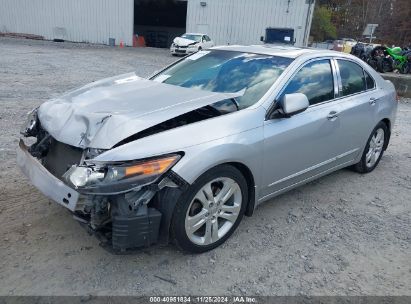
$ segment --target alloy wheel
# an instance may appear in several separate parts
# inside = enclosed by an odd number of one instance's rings
[[[185,230],[188,237],[195,244],[204,246],[212,244],[218,241],[228,233],[235,223],[240,214],[242,203],[242,195],[240,187],[233,179],[225,177],[215,179],[203,186],[197,193],[192,200],[188,208],[185,219]]]
[[[379,158],[383,150],[385,139],[385,134],[383,129],[382,128],[378,128],[374,133],[370,140],[369,147],[368,151],[366,155],[366,167],[371,168],[375,165]]]

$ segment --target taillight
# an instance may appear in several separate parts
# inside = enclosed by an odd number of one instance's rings
[[[399,102],[400,101],[400,97],[396,91],[396,101]]]

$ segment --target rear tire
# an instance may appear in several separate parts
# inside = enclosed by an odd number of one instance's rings
[[[356,172],[364,174],[372,172],[376,168],[380,161],[382,157],[388,140],[388,136],[389,132],[387,125],[383,122],[379,122],[372,132],[368,140],[361,159],[359,162],[352,167]]]
[[[246,180],[239,170],[232,166],[228,165],[221,165],[210,170],[199,177],[182,195],[175,208],[171,224],[171,236],[174,240],[177,246],[183,250],[194,253],[202,253],[213,249],[219,246],[229,238],[238,226],[244,214],[248,200],[248,189]]]

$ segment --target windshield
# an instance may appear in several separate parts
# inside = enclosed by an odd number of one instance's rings
[[[214,92],[233,93],[245,90],[244,96],[236,98],[240,109],[248,107],[256,103],[270,88],[293,59],[268,55],[218,50],[211,51],[201,51],[184,59],[155,76],[153,80],[182,87],[193,88]]]
[[[189,34],[185,34],[181,36],[181,37],[186,39],[195,41],[200,42],[202,37],[202,35],[195,35]]]

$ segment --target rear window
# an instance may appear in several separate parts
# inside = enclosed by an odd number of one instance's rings
[[[364,73],[366,82],[366,86],[367,90],[369,90],[375,88],[375,82],[373,78],[371,77],[369,73],[364,70]]]
[[[351,61],[345,60],[337,60],[339,67],[342,84],[342,96],[345,96],[354,94],[359,93],[367,89],[364,74],[363,68],[357,64]]]

